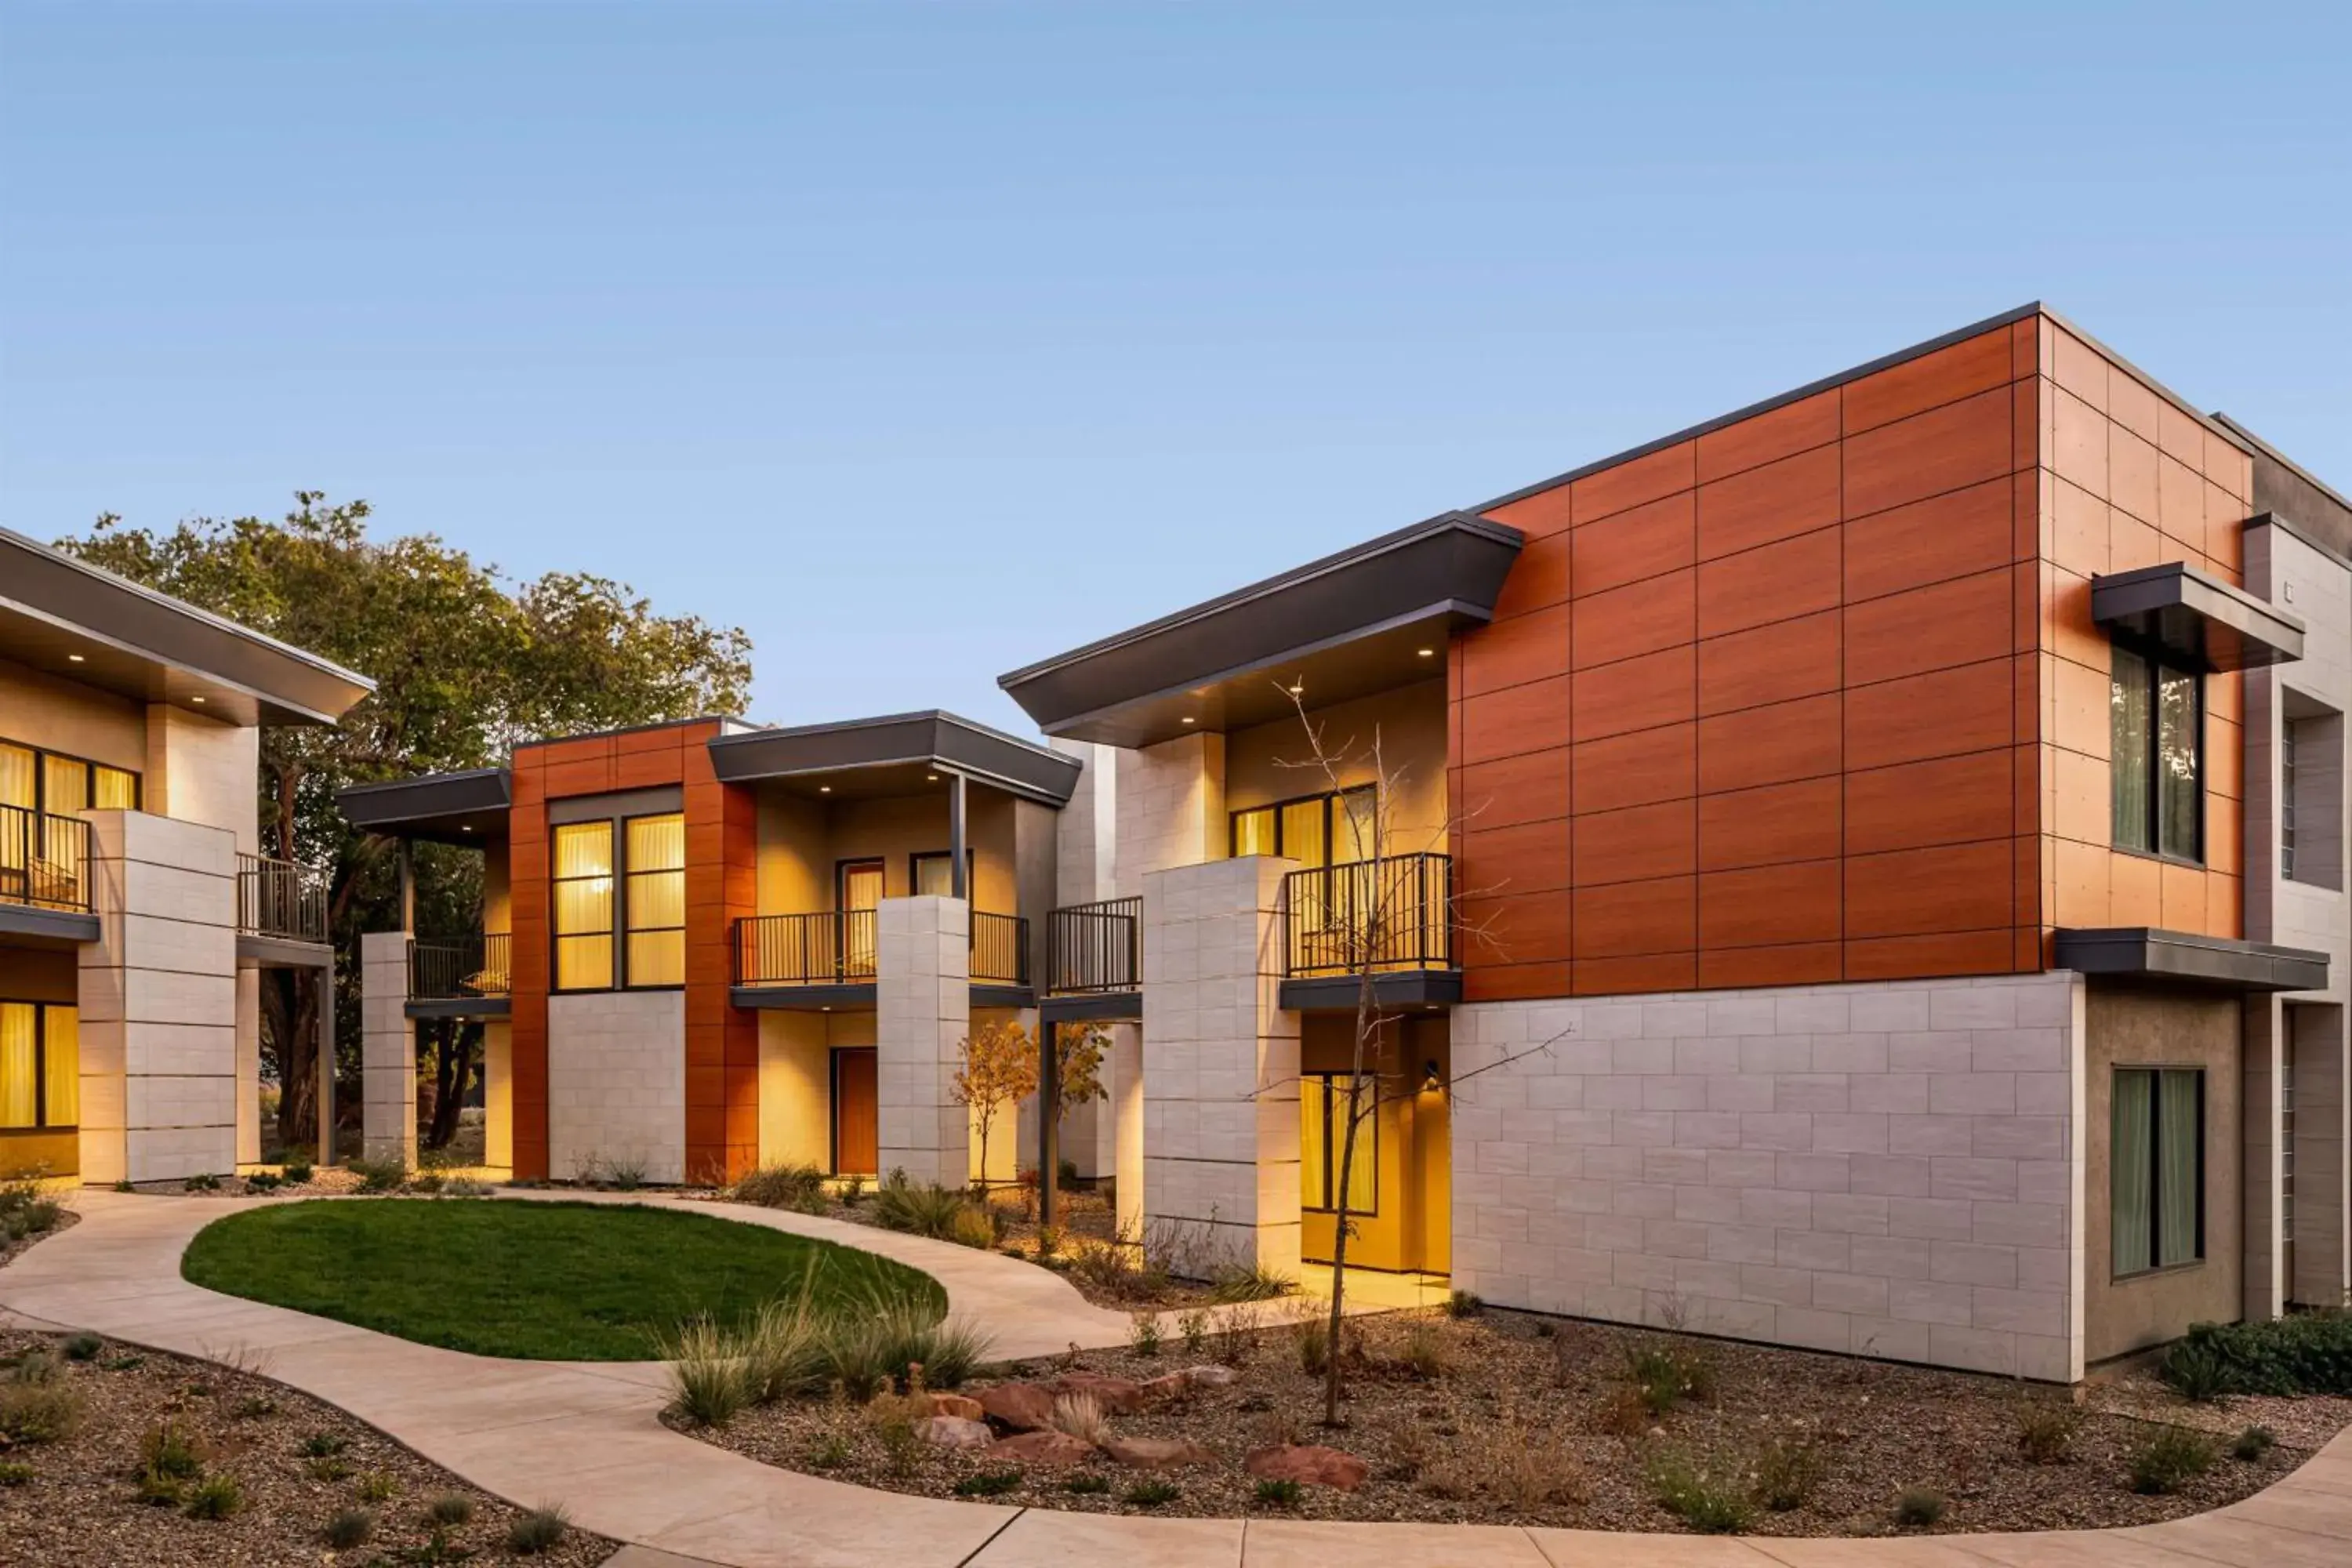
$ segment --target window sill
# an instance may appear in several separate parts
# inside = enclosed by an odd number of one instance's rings
[[[2209,1260],[2203,1258],[2190,1261],[2161,1266],[2126,1274],[2110,1274],[2110,1285],[2120,1285],[2190,1273],[2205,1268]]]
[[[2111,852],[2161,864],[2204,871],[2210,868],[2206,861],[2178,855],[2140,849],[2110,844]]]

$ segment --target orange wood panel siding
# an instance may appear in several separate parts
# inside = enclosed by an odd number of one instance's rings
[[[1529,535],[1491,625],[1457,639],[1450,666],[1454,798],[1468,816],[1454,838],[1466,922],[1465,987],[1474,1000],[1916,977],[2041,969],[2054,925],[2144,924],[2242,935],[2242,679],[2209,680],[2207,865],[2198,869],[2116,852],[2108,847],[2107,641],[2087,618],[2091,574],[2181,559],[2235,583],[2252,469],[2246,454],[2046,317],[2020,321],[1491,510]]]

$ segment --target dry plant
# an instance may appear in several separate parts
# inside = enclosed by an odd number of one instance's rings
[[[1101,1447],[1111,1434],[1106,1413],[1094,1394],[1081,1392],[1055,1396],[1048,1419],[1052,1428],[1097,1447]]]

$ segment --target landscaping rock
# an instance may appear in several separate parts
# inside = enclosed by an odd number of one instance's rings
[[[1185,1369],[1181,1374],[1188,1384],[1196,1388],[1224,1388],[1239,1383],[1240,1375],[1236,1369],[1217,1363],[1205,1363]]]
[[[1145,1404],[1160,1404],[1186,1395],[1192,1391],[1192,1385],[1184,1373],[1177,1372],[1147,1380],[1139,1384],[1139,1392]]]
[[[1214,1450],[1200,1443],[1185,1439],[1131,1438],[1109,1437],[1102,1445],[1103,1452],[1118,1464],[1134,1468],[1152,1469],[1171,1469],[1215,1463],[1219,1458]]]
[[[992,1430],[985,1421],[943,1415],[931,1416],[919,1423],[918,1430],[926,1441],[935,1446],[951,1448],[977,1448],[989,1447],[995,1439]]]
[[[1092,1445],[1059,1430],[1042,1430],[1001,1439],[992,1444],[986,1451],[991,1458],[1049,1467],[1062,1467],[1086,1462],[1097,1452]]]
[[[1034,1431],[1049,1426],[1055,1393],[1044,1385],[1016,1383],[997,1384],[979,1391],[976,1401],[986,1417],[1015,1431]]]
[[[961,1394],[942,1393],[932,1393],[928,1395],[931,1413],[935,1416],[953,1416],[973,1421],[984,1420],[986,1412],[979,1401]]]
[[[1073,1372],[1057,1377],[1045,1386],[1054,1395],[1090,1394],[1104,1412],[1119,1415],[1134,1414],[1148,1401],[1144,1385],[1133,1381],[1085,1372]]]
[[[1302,1485],[1325,1486],[1352,1492],[1364,1483],[1370,1470],[1364,1460],[1323,1446],[1277,1446],[1255,1451],[1247,1456],[1244,1468],[1250,1475],[1264,1479],[1294,1481]]]

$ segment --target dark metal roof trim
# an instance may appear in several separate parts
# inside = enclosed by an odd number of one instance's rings
[[[1381,1009],[1450,1006],[1459,1003],[1463,994],[1461,972],[1455,969],[1400,971],[1381,973],[1374,977],[1374,1005]],[[1284,1010],[1302,1011],[1353,1010],[1360,1001],[1361,977],[1353,974],[1285,979],[1279,984],[1279,1005]]]
[[[121,667],[109,685],[141,687],[128,693],[152,701],[176,698],[178,683],[200,695],[215,689],[239,701],[209,703],[215,716],[272,724],[331,724],[374,689],[373,681],[314,655],[100,568],[10,530],[0,528],[0,609],[71,634],[113,654]],[[96,683],[104,671],[87,663],[57,672]],[[182,684],[165,679],[173,672],[187,678]]]
[[[2055,966],[2091,975],[2129,977],[2254,992],[2322,991],[2328,984],[2328,957],[2324,952],[2152,928],[2058,929],[2054,936]]]
[[[2096,575],[2092,580],[2092,617],[2095,623],[2144,637],[2209,671],[2231,671],[2299,659],[2303,654],[2304,626],[2301,620],[2236,587],[2177,562],[2117,574]]]
[[[942,710],[928,710],[823,724],[756,730],[715,738],[708,743],[717,778],[736,783],[917,763],[954,773],[1056,807],[1066,805],[1084,768],[1080,761]]]
[[[969,1005],[975,1007],[1027,1008],[1037,1005],[1034,987],[974,982],[970,984]]]
[[[1142,1013],[1141,995],[1137,990],[1045,997],[1038,1003],[1041,1023],[1102,1021],[1141,1018]]]
[[[347,787],[337,795],[338,805],[347,820],[359,828],[395,837],[428,837],[454,842],[479,841],[482,837],[504,833],[511,798],[509,773],[504,768],[492,768],[442,773]]]
[[[732,985],[729,994],[731,1005],[754,1010],[827,1011],[846,1012],[871,1010],[877,1004],[877,986],[874,983],[806,985]]]
[[[408,1000],[404,1006],[404,1016],[412,1019],[465,1018],[496,1018],[511,1016],[511,998],[505,996],[478,996],[443,999]]]
[[[1418,622],[1486,622],[1525,537],[1517,529],[1462,512],[1449,512],[1000,678],[999,684],[1053,735],[1069,734],[1126,709],[1197,689]]]

